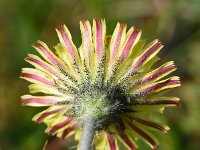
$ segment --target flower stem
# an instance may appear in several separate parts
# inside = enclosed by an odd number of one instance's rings
[[[82,137],[80,143],[80,150],[91,150],[92,148],[92,143],[95,131],[94,128],[94,120],[92,119],[88,119],[85,124],[83,130],[83,132]]]

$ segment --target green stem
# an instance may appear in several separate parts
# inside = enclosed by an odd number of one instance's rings
[[[95,131],[94,128],[94,120],[92,119],[88,119],[85,123],[83,130],[82,139],[81,137],[80,146],[80,150],[91,150],[92,148],[92,144]]]

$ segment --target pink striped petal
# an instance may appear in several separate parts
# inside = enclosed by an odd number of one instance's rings
[[[57,33],[58,33],[61,44],[63,44],[65,46],[69,53],[72,57],[73,58],[75,58],[75,52],[76,50],[74,44],[73,44],[71,36],[66,26],[64,25],[62,25],[56,29]]]
[[[83,40],[82,43],[86,51],[86,53],[89,61],[90,59],[91,53],[93,49],[92,46],[92,39],[91,30],[90,23],[87,21],[83,20],[80,22],[81,26],[82,40]]]
[[[60,69],[65,70],[65,67],[60,63],[58,59],[49,49],[46,44],[40,41],[37,41],[33,46],[37,51],[38,49],[39,54],[40,52],[41,54],[46,60],[59,67]]]
[[[41,67],[50,73],[56,76],[60,76],[58,74],[58,72],[53,69],[43,61],[40,59],[31,55],[29,55],[25,60],[30,63],[33,63]]]
[[[44,96],[45,97],[30,96],[24,95],[26,96],[23,96],[21,97],[22,105],[37,106],[47,106],[52,105],[58,102],[58,100],[54,98],[50,98],[50,97],[48,98]]]
[[[126,144],[131,150],[136,150],[136,146],[135,148],[134,142],[133,144],[131,141],[124,132],[118,131],[118,133],[120,137]]]
[[[53,134],[58,130],[69,124],[71,121],[71,119],[69,118],[65,120],[64,121],[57,124],[52,127],[48,133],[49,135],[52,134]]]
[[[114,140],[111,134],[109,133],[107,133],[107,136],[110,147],[110,150],[116,150],[116,145]]]
[[[156,149],[158,145],[157,144],[151,137],[142,130],[133,124],[131,122],[127,121],[127,124],[136,132],[147,141],[148,141],[148,142],[152,147],[152,149]]]
[[[142,65],[142,63],[144,63],[148,58],[149,57],[160,48],[162,47],[162,43],[158,41],[155,43],[144,52],[134,64],[131,69],[132,70],[136,70],[138,67]]]
[[[46,111],[45,112],[41,114],[35,119],[33,120],[37,123],[40,123],[42,121],[47,117],[58,112],[62,110],[64,108],[57,108],[57,109]]]
[[[45,84],[53,86],[56,84],[54,82],[47,79],[38,75],[29,73],[21,73],[20,77],[27,79],[31,79],[42,83]]]
[[[95,19],[93,24],[95,24],[92,26],[95,26],[94,37],[95,35],[94,41],[95,39],[94,43],[95,43],[94,47],[95,46],[96,53],[97,55],[97,59],[100,60],[102,56],[102,53],[104,45],[104,40],[103,33],[104,35],[103,30],[103,21],[100,19]]]
[[[172,72],[174,69],[175,71],[175,66],[172,62],[172,64],[165,66],[157,70],[151,74],[142,79],[141,83],[146,83],[156,79],[157,78],[163,75],[164,74]]]
[[[134,29],[125,43],[123,48],[122,53],[120,57],[120,61],[123,61],[130,51],[135,43],[135,41],[139,34],[139,30],[135,29]]]
[[[165,89],[169,87],[167,86],[180,86],[180,80],[178,79],[170,79],[166,80],[162,82],[157,83],[144,89],[144,92],[150,92],[160,89]]]
[[[112,38],[116,38],[111,40],[114,40],[114,43],[112,48],[111,49],[111,60],[112,62],[115,58],[119,49],[120,45],[122,41],[122,35],[123,33],[126,29],[126,24],[118,24],[114,32],[114,33],[117,32],[115,37],[113,34]],[[119,25],[119,29],[118,27]]]
[[[177,87],[181,85],[179,77],[174,76],[174,77],[169,78],[165,80],[159,81],[161,82],[156,82],[152,84],[143,85],[139,85],[139,87],[136,87],[138,86],[132,88],[129,92],[134,95],[135,94],[139,94],[139,95],[143,93],[157,92],[172,88]]]
[[[74,124],[72,125],[63,131],[65,132],[62,133],[62,137],[60,138],[64,139],[67,135],[71,134],[69,133],[73,131],[77,128],[78,124]]]
[[[169,130],[169,128],[168,127],[164,127],[156,123],[150,121],[144,120],[140,118],[135,118],[133,119],[140,123],[146,126],[148,126],[161,131],[166,134]]]

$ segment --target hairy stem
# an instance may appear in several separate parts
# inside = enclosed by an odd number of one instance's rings
[[[92,148],[92,143],[95,131],[94,128],[94,120],[92,119],[88,119],[85,123],[83,130],[82,139],[81,137],[80,146],[80,150],[91,150]]]

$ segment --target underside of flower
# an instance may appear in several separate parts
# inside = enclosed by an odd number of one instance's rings
[[[157,54],[163,46],[160,41],[156,40],[145,46],[145,40],[140,39],[141,35],[141,31],[132,27],[126,32],[126,25],[118,23],[112,35],[107,37],[105,21],[101,19],[94,19],[92,28],[89,21],[81,21],[80,25],[82,37],[82,45],[78,48],[73,44],[71,36],[67,27],[64,24],[56,29],[60,42],[55,47],[56,54],[48,48],[46,44],[38,40],[33,46],[40,54],[43,59],[30,53],[25,60],[36,68],[23,68],[21,77],[33,83],[29,87],[30,91],[33,95],[25,95],[21,97],[23,105],[34,106],[49,106],[46,110],[36,115],[33,119],[36,123],[44,122],[47,126],[46,132],[52,135],[56,135],[61,138],[67,138],[75,135],[75,139],[79,141],[85,125],[90,120],[92,120],[94,132],[94,144],[96,149],[109,149],[113,150],[118,149],[118,145],[123,145],[128,149],[137,149],[135,141],[141,139],[150,145],[153,150],[159,144],[150,131],[157,130],[167,133],[170,128],[153,120],[149,117],[153,113],[162,113],[165,106],[174,106],[179,103],[179,99],[175,97],[167,97],[161,96],[167,91],[172,88],[180,86],[179,77],[176,76],[162,79],[176,69],[175,64],[171,61],[155,69],[153,66],[159,59]],[[40,92],[41,96],[34,95]]]

